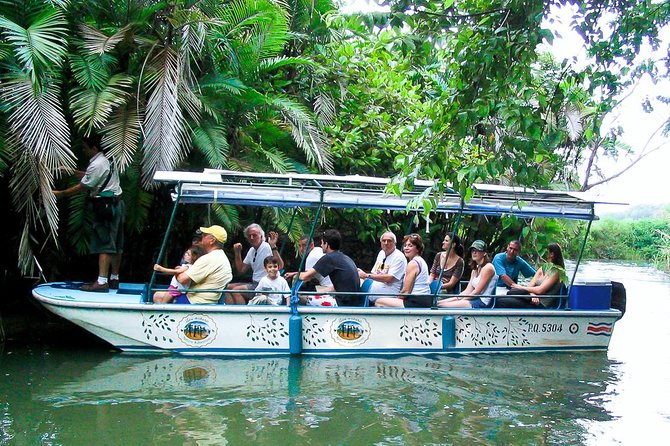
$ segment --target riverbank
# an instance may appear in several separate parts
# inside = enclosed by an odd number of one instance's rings
[[[106,345],[96,337],[72,323],[49,312],[35,303],[31,304],[25,303],[21,305],[15,305],[11,308],[0,311],[0,344],[11,345],[38,345],[42,346],[57,345],[71,345],[78,347]]]

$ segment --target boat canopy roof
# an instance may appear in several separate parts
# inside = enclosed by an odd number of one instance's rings
[[[344,176],[309,174],[295,174],[253,173],[211,169],[206,169],[202,172],[172,171],[156,171],[154,180],[161,183],[176,184],[176,189],[172,199],[179,199],[180,203],[213,203],[233,205],[264,206],[288,208],[305,207],[356,208],[396,211],[423,211],[427,204],[432,212],[476,214],[481,215],[514,215],[520,217],[547,217],[582,220],[595,220],[594,205],[602,202],[591,199],[586,193],[557,191],[495,185],[475,184],[473,197],[465,202],[460,195],[450,190],[440,196],[436,203],[429,204],[434,181],[416,180],[413,189],[397,195],[388,192],[387,187],[393,179],[367,176]]]

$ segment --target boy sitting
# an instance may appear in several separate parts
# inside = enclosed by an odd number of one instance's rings
[[[266,257],[263,262],[264,268],[267,275],[260,280],[255,290],[263,294],[257,294],[254,298],[249,301],[249,305],[279,305],[290,302],[290,288],[286,280],[279,275],[279,259],[275,256],[271,255]]]

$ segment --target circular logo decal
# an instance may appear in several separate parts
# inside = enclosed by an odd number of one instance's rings
[[[181,341],[189,345],[196,346],[203,346],[212,342],[216,336],[217,330],[214,321],[208,316],[201,314],[194,314],[186,317],[180,322],[178,335]]]
[[[359,319],[348,318],[334,321],[333,326],[332,334],[335,341],[341,344],[352,345],[359,345],[365,343],[369,337],[370,333],[370,328],[366,321]]]
[[[573,323],[569,326],[569,330],[571,334],[574,334],[578,332],[579,328],[578,324],[574,323]]]

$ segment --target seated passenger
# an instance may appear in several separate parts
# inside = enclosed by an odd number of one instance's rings
[[[498,277],[486,251],[486,244],[481,240],[475,240],[470,248],[471,261],[470,264],[472,271],[470,279],[466,288],[459,296],[449,298],[438,301],[437,306],[443,308],[488,308],[492,303],[492,297],[479,297],[482,296],[490,296],[494,293]]]
[[[191,267],[175,276],[178,282],[184,285],[190,283],[191,290],[221,290],[232,280],[232,272],[229,260],[223,250],[223,246],[227,239],[227,234],[224,228],[217,225],[207,227],[201,227],[202,237],[200,245],[205,253]],[[218,291],[209,291],[197,292],[188,292],[186,296],[180,295],[174,302],[182,304],[217,304],[222,293]]]
[[[506,296],[499,298],[496,305],[505,308],[531,308],[540,306],[551,308],[555,308],[558,302],[561,285],[566,281],[564,260],[561,248],[557,243],[550,243],[547,248],[547,258],[548,262],[539,268],[527,286],[514,284]],[[549,298],[529,297],[521,297],[524,296],[540,296],[544,295],[557,296]]]
[[[424,249],[424,242],[419,234],[413,233],[404,237],[403,242],[403,252],[408,260],[402,287],[400,291],[401,294],[412,294],[411,296],[387,297],[378,298],[375,303],[375,307],[389,307],[410,308],[414,307],[423,308],[431,308],[433,297],[430,290],[428,268],[427,264],[421,255]]]
[[[259,293],[249,301],[249,305],[281,305],[286,302],[290,303],[290,288],[285,278],[279,275],[279,259],[275,256],[269,256],[264,259],[264,267],[267,275],[260,280],[256,290]]]
[[[311,241],[309,235],[302,235],[298,243],[298,254],[299,258],[303,257],[307,251],[306,257],[303,264],[297,272],[287,272],[283,275],[289,283],[300,273],[311,269],[321,257],[325,255],[322,248],[315,246],[314,238]],[[334,290],[332,282],[328,276],[323,277],[317,274],[313,279],[302,284],[300,291],[309,292],[316,292],[325,293]]]
[[[536,273],[535,269],[531,266],[520,256],[521,250],[521,242],[518,240],[511,240],[508,245],[505,252],[498,253],[493,258],[492,262],[498,276],[496,295],[504,295],[518,282],[520,272],[526,278],[530,278]]]
[[[165,291],[156,291],[153,297],[153,301],[157,303],[170,303],[176,298],[185,293],[183,290],[189,289],[190,283],[184,284],[179,283],[176,278],[177,275],[187,270],[204,252],[200,246],[195,245],[188,248],[183,254],[181,264],[173,268],[167,268],[157,264],[154,265],[154,271],[165,274],[172,274],[173,277],[167,290]]]
[[[321,243],[325,255],[318,260],[313,267],[304,272],[299,273],[298,278],[303,281],[308,281],[319,275],[323,277],[329,276],[333,284],[334,291],[340,293],[352,292],[355,293],[360,293],[360,281],[357,268],[352,259],[340,251],[342,239],[340,232],[334,229],[324,231]],[[362,294],[334,294],[337,306],[363,306],[364,298]]]
[[[435,256],[433,264],[431,268],[429,277],[430,283],[439,278],[441,281],[440,293],[454,294],[463,274],[464,268],[464,261],[462,257],[464,253],[464,249],[460,237],[454,234],[446,234],[442,244],[443,251],[439,253]]]
[[[228,285],[228,289],[233,290],[247,291],[255,289],[260,281],[266,274],[263,264],[265,258],[272,255],[278,256],[279,264],[279,268],[282,269],[284,264],[276,245],[279,238],[278,233],[271,231],[266,242],[265,239],[265,233],[260,225],[254,223],[247,226],[244,230],[245,237],[251,246],[243,260],[241,256],[242,248],[242,243],[236,243],[233,245],[234,253],[234,261],[235,267],[240,274],[245,274],[250,268],[252,271],[252,283],[232,283]],[[226,293],[226,304],[245,304],[251,299],[252,295],[248,293]]]
[[[401,292],[402,285],[402,281],[407,265],[407,261],[405,256],[401,251],[396,248],[397,241],[394,233],[390,231],[386,231],[380,236],[381,247],[370,273],[365,272],[359,268],[358,272],[361,280],[371,279],[372,282],[368,291],[369,301],[373,304],[379,297],[392,297]]]

